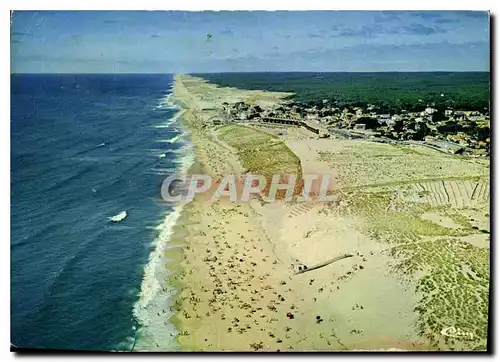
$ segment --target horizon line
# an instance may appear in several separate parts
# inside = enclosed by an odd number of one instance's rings
[[[490,73],[492,70],[421,70],[406,71],[401,71],[223,71],[201,72],[154,72],[150,73],[144,72],[109,72],[111,73],[103,72],[11,72],[10,75],[187,75],[194,74],[192,75],[200,74],[198,75],[207,74],[243,74],[266,73]]]

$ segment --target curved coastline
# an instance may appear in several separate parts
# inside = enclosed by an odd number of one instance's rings
[[[180,222],[176,225],[172,242],[185,248],[169,249],[166,254],[181,262],[173,266],[177,272],[169,278],[169,285],[173,285],[177,291],[173,299],[175,313],[170,320],[180,333],[175,337],[182,351],[232,350],[246,350],[250,342],[247,336],[241,335],[236,339],[230,333],[230,329],[226,332],[229,314],[226,319],[221,309],[233,303],[218,293],[224,293],[222,285],[227,281],[236,285],[241,278],[249,278],[255,290],[265,290],[267,283],[278,284],[285,270],[282,266],[275,268],[277,261],[269,241],[264,241],[266,237],[258,216],[249,204],[235,205],[225,205],[218,203],[207,205],[195,200],[184,210]],[[194,145],[196,161],[191,168],[192,172],[216,175],[231,173],[238,174],[244,172],[240,157],[222,144],[222,140],[210,130],[204,128],[204,121],[217,116],[215,109],[225,99],[246,99],[251,98],[274,103],[280,102],[284,94],[264,92],[254,92],[216,87],[198,78],[175,76],[173,97],[183,109],[182,124],[190,131],[190,141]],[[249,262],[261,260],[263,276],[254,277],[256,262],[250,263],[249,267],[243,265],[232,272],[223,270],[227,264],[231,269],[229,253],[247,254]],[[233,244],[222,247],[218,244],[227,238],[209,235],[219,229]],[[253,294],[243,288],[239,294],[243,298],[248,298]],[[228,93],[225,97],[213,98],[212,91]],[[231,221],[227,218],[231,213],[235,216]],[[267,297],[271,298],[272,293],[266,293]],[[239,314],[236,308],[232,314]],[[241,236],[232,235],[241,232]],[[276,274],[271,276],[274,269]],[[208,97],[204,96],[206,90]]]
[[[157,227],[159,234],[154,243],[154,249],[150,255],[144,271],[139,298],[134,307],[134,316],[139,323],[140,327],[136,334],[132,348],[133,351],[177,351],[180,347],[176,339],[178,331],[175,325],[171,320],[174,315],[174,310],[172,306],[175,302],[175,297],[182,288],[175,280],[181,271],[181,262],[182,256],[180,251],[182,244],[178,243],[178,225],[183,225],[182,220],[189,205],[188,203],[178,203],[172,206],[172,211],[165,217],[163,222]],[[181,132],[176,137],[176,141],[180,139],[185,143],[182,149],[183,154],[178,169],[181,173],[187,173],[195,161],[190,138],[190,130],[182,121],[185,110],[178,107],[179,110],[167,124],[170,126],[179,120]],[[176,106],[174,98],[170,93],[161,104],[167,103]]]
[[[164,285],[149,304],[149,315],[159,322],[149,329],[156,344],[143,350],[219,351],[336,350],[437,350],[417,329],[420,316],[416,308],[422,297],[417,290],[418,277],[405,277],[392,269],[400,257],[390,252],[393,246],[389,240],[378,239],[370,230],[389,230],[391,237],[400,237],[399,229],[386,229],[403,217],[400,210],[391,211],[389,199],[377,198],[370,192],[349,193],[345,190],[339,203],[309,205],[253,202],[247,203],[227,203],[222,201],[206,204],[201,198],[187,204],[168,235],[168,247],[160,257],[154,282]],[[268,171],[268,167],[290,161],[290,151],[297,157],[304,172],[312,170],[335,171],[339,178],[339,184],[357,182],[370,185],[374,182],[381,192],[385,192],[383,178],[389,169],[396,169],[385,159],[366,157],[361,166],[374,163],[374,169],[385,172],[368,172],[350,159],[363,149],[367,155],[376,150],[384,155],[402,152],[390,145],[382,146],[364,141],[335,141],[286,137],[280,141],[256,129],[238,125],[210,126],[210,121],[217,118],[222,103],[245,101],[256,104],[274,105],[282,101],[283,94],[220,88],[201,79],[187,76],[175,76],[173,97],[182,107],[182,124],[194,149],[190,172],[212,175],[241,174],[260,167]],[[416,226],[425,225],[439,235],[446,236],[454,230],[425,222],[420,216],[407,211],[406,217],[415,232],[425,236]],[[317,265],[348,252],[352,257],[308,273],[294,273],[297,265]],[[397,175],[392,176],[404,184],[413,176],[411,167],[399,167]],[[440,160],[461,170],[463,163],[444,158]],[[417,153],[414,162],[425,163],[425,155]],[[176,330],[166,336],[164,325],[169,325]],[[486,253],[480,250],[474,250],[482,259]],[[273,146],[272,153],[262,151],[268,149]],[[435,173],[443,175],[436,166]],[[445,244],[442,253],[448,253]]]

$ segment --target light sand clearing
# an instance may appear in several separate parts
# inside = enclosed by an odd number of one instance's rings
[[[296,294],[302,294],[304,306],[309,312],[320,311],[322,316],[328,318],[329,324],[347,349],[368,348],[402,348],[411,349],[423,347],[424,342],[419,340],[413,328],[417,315],[412,310],[418,298],[413,291],[414,286],[409,283],[398,280],[395,276],[389,274],[387,265],[391,259],[383,254],[383,245],[357,231],[358,221],[348,216],[335,215],[325,212],[323,204],[287,206],[278,203],[267,205],[260,210],[264,227],[283,255],[288,255],[295,267],[305,264],[309,267],[346,253],[352,253],[354,257],[293,277],[301,280],[296,285]]]
[[[420,279],[430,269],[439,281],[442,265],[450,266],[450,260],[463,260],[440,237],[462,241],[467,245],[480,244],[487,248],[489,235],[478,231],[485,223],[488,191],[482,186],[466,192],[467,185],[447,185],[442,182],[483,182],[481,177],[488,174],[487,165],[430,153],[427,149],[404,149],[361,141],[313,140],[285,141],[297,157],[304,173],[334,173],[340,196],[336,202],[303,204],[263,203],[257,200],[244,204],[222,202],[211,204],[199,199],[191,204],[177,228],[175,240],[184,245],[182,269],[171,282],[184,288],[177,299],[175,322],[181,333],[178,339],[183,350],[266,350],[429,349],[469,349],[484,342],[484,309],[463,300],[459,289],[442,303],[426,291]],[[174,95],[185,107],[184,121],[191,130],[199,166],[209,174],[240,173],[251,165],[251,151],[227,143],[228,128],[202,128],[201,121],[216,116],[215,107],[225,101],[278,102],[284,94],[219,88],[190,77],[176,77]],[[440,336],[441,326],[455,325],[466,330],[474,330],[476,340],[469,342]],[[299,265],[312,266],[348,252],[353,256],[318,269],[295,275]],[[420,260],[433,261],[432,257],[418,258],[417,252],[427,253],[427,247],[448,253],[433,252],[444,262],[421,265]],[[454,201],[468,199],[472,212],[467,217],[462,210],[450,209]],[[484,268],[472,264],[476,278],[486,278]],[[458,304],[470,309],[467,315],[452,314]],[[414,310],[427,300],[438,306]],[[481,315],[481,324],[474,324],[469,314]],[[428,202],[412,202],[420,196],[430,197]],[[276,157],[293,161],[286,152]],[[453,267],[444,274],[456,278]],[[477,297],[484,303],[485,294],[481,290]],[[446,278],[441,280],[440,288],[449,284]],[[465,248],[463,253],[475,253],[475,249]],[[476,260],[484,266],[482,253]],[[287,318],[288,312],[293,313],[294,319]],[[432,209],[445,206],[448,210]],[[242,134],[252,131],[242,129]]]
[[[488,290],[482,288],[489,284],[489,161],[459,158],[415,146],[402,147],[356,140],[343,141],[321,140],[295,140],[285,138],[285,142],[301,160],[303,170],[328,172],[335,177],[337,189],[341,197],[339,202],[329,208],[298,206],[281,223],[280,243],[287,244],[297,258],[308,258],[313,262],[332,253],[337,248],[343,252],[358,246],[365,256],[368,250],[377,254],[376,264],[383,275],[366,287],[354,279],[349,285],[358,290],[358,297],[368,300],[380,290],[392,297],[386,306],[374,304],[373,315],[382,317],[388,304],[395,314],[380,325],[379,336],[397,330],[397,339],[414,337],[416,332],[437,349],[483,349],[485,345]],[[445,339],[440,332],[444,327],[457,326],[475,334],[472,340],[454,337]],[[473,283],[461,280],[463,268],[468,264],[481,271]],[[417,283],[419,292],[402,288],[400,284],[394,282],[394,278],[401,280],[403,276],[412,283]],[[383,255],[396,255],[403,258],[401,262],[403,273],[396,273],[393,267],[396,260],[384,259]],[[443,294],[435,293],[426,286],[431,280]],[[461,247],[466,247],[470,257],[462,256]],[[305,242],[316,252],[308,251],[304,256]],[[431,253],[432,257],[421,258],[420,253]],[[457,291],[446,297],[442,297],[453,289]],[[418,320],[412,310],[420,311]],[[457,251],[449,248],[457,242]],[[474,321],[474,315],[480,315],[479,321]],[[401,255],[393,250],[406,250]],[[403,316],[403,321],[398,320],[397,315]],[[471,293],[478,295],[471,300]],[[341,267],[335,264],[331,269]]]

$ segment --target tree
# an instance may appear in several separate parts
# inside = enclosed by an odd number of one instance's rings
[[[363,117],[358,118],[355,123],[358,124],[365,124],[365,128],[368,129],[375,129],[379,127],[380,126],[379,122],[376,118],[363,116]]]
[[[491,132],[490,127],[486,126],[487,127],[479,127],[476,132],[476,138],[480,141],[485,141],[489,138],[491,137]]]
[[[440,133],[445,134],[449,134],[459,132],[463,130],[463,127],[459,124],[450,120],[443,125],[438,126],[437,128]]]
[[[432,121],[435,123],[445,120],[446,120],[449,118],[444,115],[444,111],[442,110],[438,110],[438,111],[432,114]]]
[[[422,123],[417,123],[415,127],[416,133],[413,134],[413,140],[423,140],[430,132],[429,128],[426,123],[420,122]]]
[[[406,119],[401,119],[403,120],[398,120],[394,122],[393,129],[394,131],[399,133],[403,131],[404,127],[404,123],[409,121]]]

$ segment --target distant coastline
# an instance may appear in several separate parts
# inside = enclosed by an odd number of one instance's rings
[[[252,203],[237,205],[221,203],[207,204],[196,200],[187,206],[176,224],[169,243],[172,247],[165,252],[171,273],[164,280],[177,291],[170,303],[170,311],[158,314],[175,325],[177,344],[182,351],[311,350],[440,350],[448,341],[428,342],[429,328],[439,328],[440,324],[425,327],[418,314],[439,320],[441,313],[449,307],[438,303],[434,309],[415,309],[421,302],[415,289],[420,280],[401,276],[389,270],[396,260],[389,243],[379,236],[378,227],[391,238],[411,243],[415,234],[425,239],[427,235],[457,238],[453,241],[465,246],[477,235],[471,224],[461,221],[463,229],[455,229],[457,224],[443,224],[431,213],[432,221],[421,219],[421,210],[403,214],[397,209],[402,201],[386,200],[390,188],[421,183],[404,205],[419,205],[414,200],[429,194],[429,207],[440,210],[447,192],[457,205],[470,203],[482,208],[487,206],[487,159],[480,159],[473,165],[453,156],[412,144],[397,146],[360,140],[320,139],[299,128],[290,127],[287,132],[263,123],[245,125],[245,120],[217,124],[210,121],[219,117],[221,109],[230,110],[247,102],[252,106],[279,108],[281,102],[290,94],[219,87],[199,78],[175,76],[174,97],[184,110],[182,121],[190,131],[190,139],[195,149],[194,170],[209,174],[243,173],[250,158],[265,167],[278,164],[271,157],[277,157],[286,163],[275,147],[270,155],[266,148],[278,142],[299,158],[303,171],[329,172],[338,158],[344,160],[335,166],[341,200],[327,207]],[[299,277],[292,272],[299,264],[322,265],[327,254],[331,258],[343,253],[352,253],[354,257]],[[478,256],[477,268],[484,268],[485,235],[481,242],[468,250]],[[471,343],[479,348],[484,340],[484,324],[478,321],[477,336]],[[411,234],[390,226],[402,219],[409,221]],[[364,185],[380,188],[381,194],[355,192]],[[451,252],[444,240],[438,247],[439,256]],[[465,190],[480,189],[470,199],[461,197]],[[476,307],[468,305],[484,317],[482,304]],[[359,318],[367,315],[361,310],[370,310],[369,322]],[[259,149],[255,159],[244,154]],[[391,312],[382,308],[387,303],[394,304]],[[304,248],[304,242],[314,243],[315,248]],[[470,324],[467,332],[476,327],[471,321],[463,321]],[[476,214],[475,219],[483,223],[484,217]],[[356,153],[364,155],[358,164]],[[424,178],[414,181],[416,173]],[[450,213],[453,220],[463,220]],[[388,218],[388,225],[378,222]],[[291,321],[287,316],[291,313],[295,316]]]

